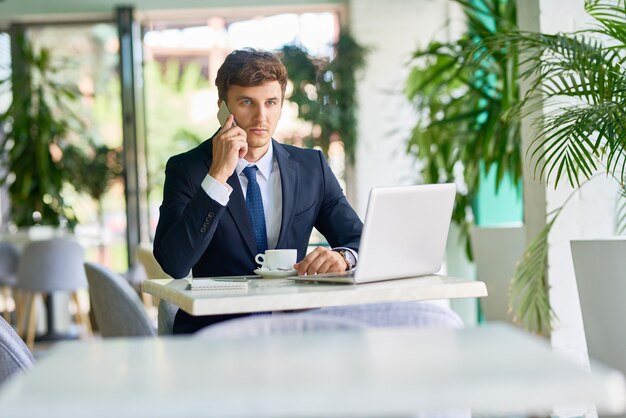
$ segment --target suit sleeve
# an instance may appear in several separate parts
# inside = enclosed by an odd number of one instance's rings
[[[358,252],[360,239],[363,226],[362,222],[347,200],[334,174],[331,170],[322,153],[319,152],[320,165],[323,178],[323,185],[324,189],[321,207],[316,221],[315,226],[324,236],[331,247],[345,247],[350,248]]]
[[[154,241],[154,255],[164,271],[175,279],[185,277],[200,258],[210,243],[220,219],[226,208],[208,196],[206,192],[196,182],[192,182],[184,163],[180,158],[173,157],[169,159],[166,166],[163,202],[160,208],[160,215]]]

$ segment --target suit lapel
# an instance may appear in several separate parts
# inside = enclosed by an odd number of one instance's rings
[[[257,252],[257,248],[255,239],[247,208],[239,180],[235,172],[227,181],[229,185],[233,188],[227,208],[249,249],[252,255],[255,256]]]
[[[282,201],[282,215],[280,232],[277,244],[277,248],[283,248],[292,222],[297,199],[297,188],[298,182],[299,164],[290,159],[290,155],[283,146],[275,141],[273,141],[275,157],[279,166],[281,179]]]

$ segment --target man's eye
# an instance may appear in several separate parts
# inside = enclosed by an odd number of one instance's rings
[[[253,102],[252,101],[247,99],[245,100],[244,100],[241,102],[245,105],[249,105]]]
[[[268,101],[268,105],[272,105],[272,106],[277,104],[277,102],[272,100],[273,101]]]

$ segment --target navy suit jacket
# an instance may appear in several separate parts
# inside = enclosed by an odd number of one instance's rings
[[[154,255],[165,272],[175,278],[185,277],[191,269],[194,277],[251,274],[257,266],[253,258],[258,253],[240,182],[234,173],[227,181],[233,189],[226,207],[211,199],[201,187],[201,183],[207,174],[212,162],[212,139],[208,139],[197,147],[187,152],[170,158],[167,164],[163,200],[154,242]],[[299,148],[281,144],[272,140],[276,159],[280,170],[282,193],[282,218],[277,248],[294,248],[298,250],[298,262],[304,258],[312,229],[316,227],[326,238],[331,247],[348,247],[357,251],[363,224],[347,201],[338,182],[320,151]]]

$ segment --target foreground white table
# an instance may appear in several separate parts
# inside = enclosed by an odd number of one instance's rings
[[[235,417],[410,416],[422,411],[469,407],[473,414],[549,414],[554,404],[567,405],[595,402],[601,412],[616,412],[625,409],[626,388],[622,374],[599,366],[590,374],[554,354],[546,342],[505,325],[496,326],[458,331],[446,329],[372,329],[366,332],[317,333],[231,340],[207,340],[191,337],[110,340],[102,342],[67,342],[59,344],[26,375],[19,376],[0,391],[0,410],[3,417],[104,417]]]
[[[178,306],[191,315],[207,315],[303,309],[394,301],[413,301],[488,296],[484,282],[437,275],[423,277],[379,282],[355,285],[325,284],[295,282],[288,279],[251,279],[247,290],[228,290],[218,291],[188,290],[188,279],[161,279],[144,281],[142,287],[143,292],[161,298]]]

